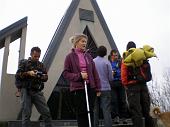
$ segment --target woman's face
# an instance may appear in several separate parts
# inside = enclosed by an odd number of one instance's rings
[[[87,41],[87,39],[83,37],[76,43],[76,48],[84,50],[86,49]]]

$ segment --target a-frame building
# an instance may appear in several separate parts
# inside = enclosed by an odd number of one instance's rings
[[[87,35],[88,37],[88,44],[87,48],[90,49],[92,56],[95,57],[95,52],[98,46],[103,45],[107,47],[108,51],[108,52],[112,49],[116,49],[117,51],[117,47],[106,23],[99,7],[96,1],[97,0],[72,0],[71,4],[70,5],[62,19],[55,33],[47,50],[43,59],[44,64],[46,65],[48,69],[49,79],[46,85],[47,89],[46,90],[46,97],[50,97],[48,101],[49,106],[52,111],[52,115],[54,119],[70,118],[70,116],[72,116],[73,109],[72,111],[71,102],[69,101],[68,82],[63,78],[62,74],[65,56],[70,52],[72,46],[73,45],[69,43],[69,37],[75,34],[76,33],[83,33]]]
[[[102,14],[100,9],[96,1],[97,0],[72,0],[72,1],[56,30],[52,39],[42,60],[46,66],[48,70],[49,79],[48,80],[45,84],[45,86],[44,93],[51,111],[52,111],[52,115],[53,119],[63,119],[69,117],[75,111],[72,111],[71,102],[69,102],[68,81],[64,79],[62,75],[64,64],[65,57],[70,51],[72,47],[72,43],[69,43],[69,38],[76,33],[83,33],[87,35],[89,39],[88,40],[88,49],[90,49],[92,56],[95,57],[95,52],[98,46],[102,45],[106,46],[108,51],[112,49],[117,49],[116,45],[111,34]],[[37,120],[39,117],[39,113],[33,108],[32,120]],[[6,111],[8,112],[6,108]]]

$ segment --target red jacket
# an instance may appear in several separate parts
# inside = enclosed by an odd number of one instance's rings
[[[81,72],[79,64],[79,60],[78,56],[75,52],[73,48],[72,51],[72,52],[67,55],[65,59],[64,67],[64,71],[63,73],[64,77],[70,81],[70,91],[74,91],[80,89],[84,89],[84,81],[81,76]],[[90,85],[91,88],[95,88],[97,92],[98,91],[99,91],[101,86],[100,84],[100,80],[96,69],[95,64],[93,61],[93,59],[89,53],[86,53],[85,58],[86,58],[88,62],[86,63],[87,65],[87,72]]]
[[[125,86],[133,84],[136,84],[137,82],[137,80],[128,80],[128,75],[129,73],[127,67],[124,63],[122,59],[121,70],[121,80],[123,85]]]

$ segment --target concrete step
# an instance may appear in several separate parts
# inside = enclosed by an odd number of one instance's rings
[[[52,123],[53,127],[77,127],[77,121],[75,120],[53,120]],[[1,122],[0,123],[0,127],[21,127],[21,121],[19,120],[14,120],[16,121]],[[112,127],[132,127],[132,124],[131,119],[126,120],[129,122],[127,124],[123,124],[123,123],[120,119],[120,123],[118,124],[114,124],[114,121]],[[39,121],[31,121],[31,127],[44,127],[44,126],[43,122]],[[103,122],[103,120],[100,120],[99,123],[99,127],[104,127]]]

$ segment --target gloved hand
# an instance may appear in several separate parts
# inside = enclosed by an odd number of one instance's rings
[[[31,76],[35,76],[37,74],[33,71],[28,71],[27,74]]]

